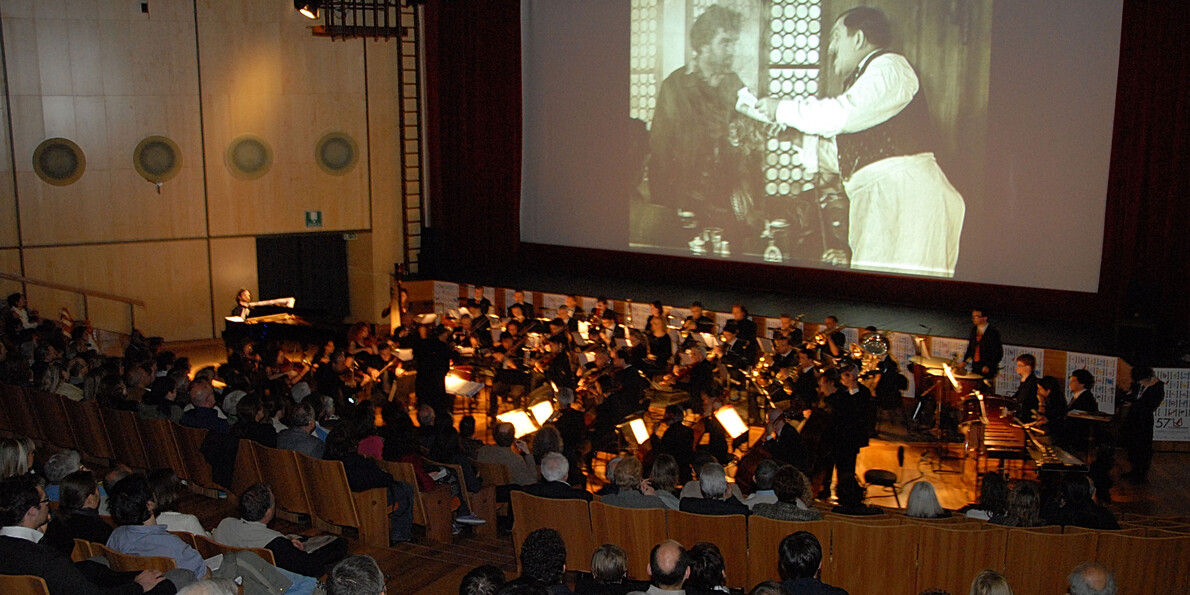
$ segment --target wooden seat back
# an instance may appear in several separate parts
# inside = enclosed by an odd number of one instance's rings
[[[3,400],[3,406],[8,409],[8,414],[13,426],[15,434],[33,439],[40,442],[46,442],[40,423],[28,401],[25,389],[19,387],[9,386],[7,390],[0,396]]]
[[[1067,574],[1078,564],[1095,558],[1097,548],[1098,536],[1095,532],[1064,534],[1051,532],[1048,527],[1041,527],[1041,531],[1030,528],[1015,528],[1008,531],[1005,558],[1005,575],[1016,593],[1061,593],[1067,586]]]
[[[482,479],[484,484],[497,486],[504,485],[508,485],[512,483],[510,471],[506,465],[499,463],[476,461],[473,464],[477,472]]]
[[[824,560],[828,560],[831,546],[831,523],[825,520],[819,521],[780,521],[752,515],[748,520],[748,572],[747,585],[753,585],[766,580],[780,581],[778,566],[778,548],[781,541],[786,537],[798,531],[808,531],[817,537],[824,550]]]
[[[232,485],[228,487],[233,494],[239,495],[255,484],[263,482],[263,477],[260,470],[255,449],[251,448],[252,440],[241,440],[236,455],[234,472],[232,478]]]
[[[90,545],[90,542],[76,537],[73,541],[74,543],[74,547],[71,554],[72,561],[77,562],[84,560],[92,556]]]
[[[184,531],[170,531],[170,533],[176,536],[191,547],[197,549],[196,540],[196,535],[192,533]],[[205,559],[208,556],[204,556]]]
[[[172,422],[165,419],[153,419],[137,418],[137,425],[145,445],[145,451],[150,469],[171,468],[182,478],[185,472],[183,461],[171,427]]]
[[[879,593],[887,595],[917,595],[915,571],[918,561],[918,534],[922,527],[916,524],[896,525],[876,525],[847,522],[830,521],[832,533],[830,549],[832,553],[829,562],[825,559],[825,544],[822,571],[822,581],[841,588],[851,593]]]
[[[246,445],[241,445],[241,451],[251,450],[258,465],[261,481],[270,485],[275,498],[275,503],[278,513],[288,513],[286,520],[296,521],[296,515],[312,515],[312,510],[307,489],[303,483],[297,460],[297,455],[294,451],[270,448],[249,440]]]
[[[195,548],[205,560],[216,555],[239,551],[251,551],[259,556],[270,564],[276,565],[274,553],[270,550],[266,548],[235,547],[223,544],[216,541],[203,535],[194,535]]]
[[[51,443],[61,448],[79,450],[77,437],[69,421],[63,401],[66,397],[56,394],[33,389],[26,389],[25,393],[44,433],[46,441]]]
[[[311,487],[308,494],[316,526],[341,535],[345,527],[353,528],[358,532],[359,538],[370,545],[384,547],[388,546],[387,489],[380,488],[354,493],[350,489],[343,464],[339,461],[320,460],[295,452],[303,484]]]
[[[429,492],[421,491],[413,463],[393,461],[377,461],[378,465],[393,476],[396,480],[411,483],[415,489],[413,520],[414,524],[423,526],[429,539],[443,543],[450,543],[452,534],[451,529],[453,505],[449,485],[437,485]]]
[[[109,439],[115,459],[133,469],[139,471],[146,470],[150,468],[145,448],[145,442],[140,433],[136,414],[129,411],[100,408],[100,413],[105,427],[109,429]]]
[[[196,487],[207,490],[216,491],[222,488],[214,480],[211,467],[201,449],[207,437],[209,430],[184,426],[176,423],[170,423],[169,426],[174,436],[182,462],[182,469],[178,471],[179,476],[191,483],[191,488]]]
[[[30,575],[0,575],[0,592],[9,595],[50,595],[48,587],[45,581],[41,577]]]
[[[580,499],[572,499],[568,500],[541,498],[517,490],[510,494],[514,520],[513,533],[513,541],[519,567],[520,548],[526,536],[534,530],[548,528],[558,531],[566,544],[567,554],[567,568],[584,572],[590,572],[591,555],[595,548],[605,542],[594,543],[588,502]]]
[[[94,401],[84,401],[78,402],[67,400],[62,403],[69,421],[75,431],[80,450],[87,456],[111,462],[115,457],[106,426],[103,422],[99,407]]]
[[[972,579],[982,571],[989,569],[1003,572],[1008,529],[1000,528],[983,530],[978,527],[921,526],[918,535],[918,555],[921,563],[917,565],[917,592],[936,587],[955,594],[970,589]]]
[[[1119,593],[1167,593],[1178,592],[1190,583],[1190,566],[1184,563],[1190,559],[1190,536],[1168,537],[1141,537],[1122,535],[1117,531],[1098,531],[1096,561],[1115,573]]]
[[[647,568],[652,547],[667,538],[666,517],[664,509],[629,509],[606,505],[601,502],[592,502],[590,506],[592,531],[595,544],[609,543],[618,545],[624,549],[628,558],[628,577],[639,580],[648,580]]]
[[[153,570],[164,572],[177,568],[176,561],[172,558],[161,556],[138,556],[119,553],[105,545],[92,542],[91,547],[92,555],[101,555],[108,560],[112,569],[118,572]]]
[[[668,537],[679,542],[688,549],[701,542],[710,542],[718,546],[723,556],[728,588],[747,588],[747,571],[748,525],[747,518],[743,515],[711,516],[671,510],[666,510]]]

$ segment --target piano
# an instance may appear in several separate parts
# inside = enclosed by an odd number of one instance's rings
[[[231,349],[245,339],[258,343],[271,341],[299,343],[305,349],[311,346],[320,346],[331,340],[341,347],[346,337],[347,326],[339,322],[325,320],[319,312],[295,310],[293,297],[249,303],[254,315],[247,318],[232,316],[225,317],[225,329],[222,334],[226,346]]]

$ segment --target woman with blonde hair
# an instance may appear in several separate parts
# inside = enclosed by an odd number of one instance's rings
[[[978,575],[973,582],[970,589],[970,595],[1013,595],[1013,592],[1005,577],[999,573],[993,570],[985,570]]]
[[[934,486],[929,481],[920,481],[913,486],[908,499],[905,513],[907,517],[928,519],[943,518],[951,516],[950,512],[942,508],[938,500]]]
[[[34,443],[29,438],[0,439],[0,480],[27,474],[32,469],[35,447]]]

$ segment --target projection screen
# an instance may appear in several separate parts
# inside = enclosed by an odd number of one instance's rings
[[[746,262],[937,278],[1033,288],[1096,292],[1099,280],[1122,10],[1110,0],[881,0],[868,4],[826,0],[615,0],[587,1],[522,0],[523,136],[521,238],[524,242],[676,256]]]

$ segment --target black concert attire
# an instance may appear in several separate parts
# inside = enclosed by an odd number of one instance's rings
[[[812,366],[805,369],[799,369],[799,374],[797,379],[794,384],[794,392],[801,400],[804,405],[808,406],[812,405],[818,401],[817,385],[818,381],[814,367]]]
[[[792,465],[796,467],[808,476],[811,472],[809,457],[800,434],[796,428],[788,423],[783,423],[777,437],[768,439],[765,443],[773,459],[779,462]]]
[[[543,481],[538,483],[520,487],[519,490],[537,497],[553,499],[573,499],[584,500],[588,502],[592,501],[593,495],[588,491],[574,487],[567,483],[559,481]]]
[[[517,302],[510,305],[506,308],[506,316],[511,318],[513,316],[512,311],[513,306],[520,306],[522,313],[526,319],[532,319],[534,316],[534,307],[530,304],[521,302]]]
[[[567,388],[574,390],[577,386],[577,379],[569,357],[569,352],[564,351],[559,353],[554,354],[544,374],[546,380],[553,383],[558,389]]]
[[[489,416],[494,417],[498,411],[500,398],[509,394],[513,387],[520,386],[525,394],[529,391],[530,376],[525,366],[521,348],[517,347],[507,350],[500,344],[493,347],[492,354],[503,354],[503,359],[496,363],[496,368],[493,380],[493,387],[489,405]]]
[[[491,307],[491,303],[489,299],[485,297],[477,301],[473,298],[467,300],[467,307],[473,307],[477,308],[482,316],[486,317]]]
[[[886,355],[877,365],[876,371],[881,375],[875,387],[875,399],[879,407],[887,409],[899,409],[902,405],[902,391],[908,388],[908,381],[899,372],[899,366],[891,356]]]
[[[733,495],[727,498],[685,497],[680,500],[679,511],[697,514],[717,516],[740,515],[748,516],[752,513],[749,508]]]
[[[1066,406],[1064,411],[1063,434],[1061,444],[1068,450],[1086,451],[1089,446],[1089,440],[1097,422],[1068,417],[1071,411],[1080,411],[1086,413],[1099,413],[1098,404],[1090,389],[1085,389]]]
[[[826,438],[831,446],[832,457],[831,462],[838,475],[838,483],[836,490],[846,482],[854,482],[856,460],[860,449],[868,445],[867,410],[870,405],[870,392],[861,384],[853,395],[847,387],[841,387],[825,399],[831,410],[831,428]],[[831,478],[829,468],[825,480],[828,485]]]
[[[413,354],[417,369],[415,384],[416,395],[420,404],[427,404],[431,406],[439,419],[449,418],[454,400],[447,394],[445,387],[445,378],[449,371],[453,352],[450,346],[432,336],[415,342],[413,349]]]
[[[823,583],[818,578],[799,578],[786,580],[781,583],[784,588],[792,595],[848,595],[847,591],[843,589]]]
[[[735,321],[739,330],[737,338],[754,344],[757,336],[757,326],[754,320],[748,317],[746,317],[741,320]]]
[[[971,360],[971,371],[984,377],[985,382],[991,382],[998,374],[1000,362],[1003,356],[1003,350],[1000,333],[996,328],[988,324],[981,334],[977,325],[973,326],[969,334],[968,345],[963,357],[964,361]],[[982,368],[988,366],[988,371],[984,372]]]
[[[794,326],[787,331],[780,328],[774,329],[771,334],[771,338],[774,340],[779,337],[783,337],[787,338],[791,346],[798,346],[802,344],[804,340],[804,334],[802,330],[796,326]]]
[[[788,377],[784,380],[778,381],[776,377],[777,372],[783,370],[796,373],[798,357],[796,351],[791,349],[786,354],[775,353],[772,357],[772,363],[769,369],[773,384],[771,386],[769,394],[771,399],[775,402],[794,399],[797,395],[795,382],[790,381]],[[801,404],[798,408],[803,408],[805,404]]]
[[[1123,399],[1131,404],[1120,431],[1120,442],[1127,450],[1131,469],[1127,476],[1141,483],[1147,481],[1147,475],[1153,454],[1153,433],[1155,412],[1164,399],[1164,382],[1158,381],[1145,389],[1138,385]]]
[[[601,345],[610,352],[616,349],[616,339],[626,339],[625,328],[617,323],[613,328],[601,327],[597,328],[598,337],[592,339],[592,342]]]
[[[1015,393],[1011,397],[1016,404],[1016,408],[1015,415],[1016,419],[1022,423],[1030,423],[1034,418],[1034,411],[1038,410],[1039,406],[1039,400],[1037,394],[1038,377],[1031,373],[1019,386]]]
[[[653,443],[657,454],[669,454],[677,461],[679,478],[679,484],[684,484],[690,481],[692,477],[691,468],[694,452],[694,431],[679,421],[668,427],[663,435],[658,440],[655,433]]]
[[[704,429],[708,440],[707,444],[695,446],[697,451],[706,452],[712,456],[722,465],[727,465],[733,458],[728,444],[729,436],[717,418],[712,414],[703,418]],[[743,436],[747,436],[746,432]]]
[[[689,365],[685,370],[682,376],[675,381],[675,388],[686,392],[691,396],[687,402],[687,408],[697,409],[700,405],[703,396],[711,393],[714,383],[714,365],[704,359]]]
[[[705,315],[701,315],[698,319],[693,319],[693,317],[687,317],[685,326],[688,330],[691,322],[693,322],[694,328],[694,332],[701,333],[713,333],[715,329],[715,323],[713,319]]]
[[[671,338],[667,332],[658,338],[650,332],[647,336],[647,344],[646,355],[640,362],[642,370],[651,376],[668,371],[670,362],[673,356],[673,347]],[[655,356],[649,359],[648,355]]]
[[[236,306],[230,311],[230,316],[236,317],[240,317],[246,319],[251,316],[251,308],[248,306],[237,302]]]

